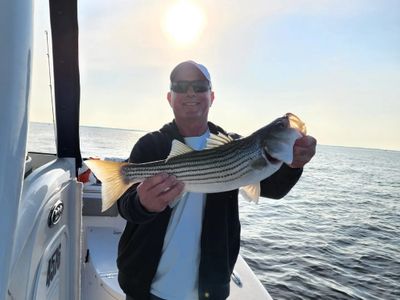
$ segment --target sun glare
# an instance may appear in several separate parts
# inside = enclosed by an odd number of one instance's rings
[[[178,44],[182,45],[186,45],[191,44],[197,40],[201,34],[205,26],[205,17],[203,12],[201,8],[191,1],[185,1],[183,0],[178,2],[168,9],[164,16],[162,27],[166,34],[171,38]]]

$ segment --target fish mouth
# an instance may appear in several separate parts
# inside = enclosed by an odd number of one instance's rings
[[[305,135],[306,135],[306,127],[303,121],[295,115],[291,113],[288,113],[281,118],[280,118],[275,121],[269,134],[269,135],[264,136],[265,140],[263,147],[263,156],[265,160],[272,164],[276,164],[281,163],[291,164],[293,160],[293,148],[295,141]]]
[[[298,130],[302,135],[306,135],[307,133],[307,131],[305,123],[298,117],[292,113],[288,113],[283,117],[286,117],[289,123],[289,128],[292,128]]]

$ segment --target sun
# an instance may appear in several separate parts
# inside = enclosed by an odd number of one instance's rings
[[[194,2],[186,0],[182,0],[177,2],[167,10],[163,18],[162,27],[167,36],[174,40],[177,44],[182,45],[186,45],[194,43],[200,36],[205,26],[205,16],[203,10],[198,6]]]

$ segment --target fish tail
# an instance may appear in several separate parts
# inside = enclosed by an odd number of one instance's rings
[[[86,160],[85,163],[91,170],[94,174],[102,183],[102,212],[103,212],[113,205],[125,192],[128,188],[134,184],[135,182],[126,181],[121,172],[121,167],[127,164],[127,163],[99,160]]]

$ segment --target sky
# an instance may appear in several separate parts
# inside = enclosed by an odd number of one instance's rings
[[[79,4],[79,26],[81,93],[81,125],[147,130],[156,130],[174,118],[165,96],[169,87],[169,73],[175,65],[182,61],[191,59],[206,65],[211,74],[215,99],[208,119],[229,131],[247,135],[289,111],[297,115],[307,124],[308,133],[316,138],[318,144],[400,150],[400,0],[374,0],[253,0],[241,1],[231,0],[177,1],[139,0],[135,1],[81,0]],[[52,118],[45,36],[44,30],[48,30],[47,1],[35,1],[35,13],[33,73],[30,112],[31,122],[51,122]]]

